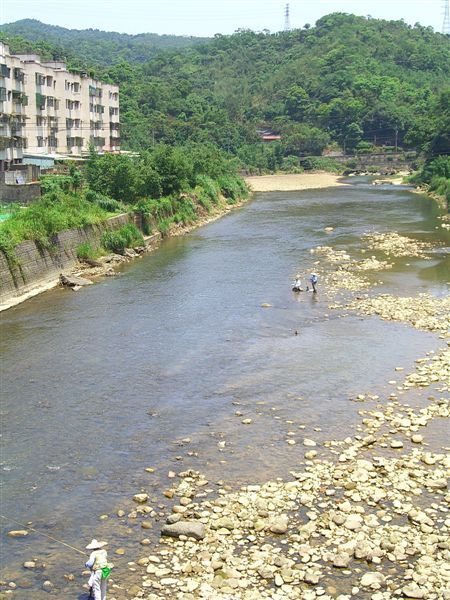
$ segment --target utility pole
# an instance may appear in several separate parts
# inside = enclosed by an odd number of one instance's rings
[[[442,33],[445,35],[450,35],[450,15],[449,0],[443,0],[443,16],[444,16],[442,29]]]
[[[285,9],[285,14],[284,31],[290,31],[291,27],[290,26],[290,10],[289,3],[287,3]],[[448,0],[447,0],[447,4],[448,4]]]

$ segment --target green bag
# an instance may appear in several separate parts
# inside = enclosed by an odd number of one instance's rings
[[[110,567],[106,566],[101,569],[102,573],[102,579],[104,579],[108,578],[112,570],[112,567]]]

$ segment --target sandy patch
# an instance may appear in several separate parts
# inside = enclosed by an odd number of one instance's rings
[[[255,176],[245,177],[245,181],[254,192],[283,191],[293,191],[313,189],[319,189],[347,185],[340,180],[342,176],[324,172],[322,173],[280,174],[273,175]]]

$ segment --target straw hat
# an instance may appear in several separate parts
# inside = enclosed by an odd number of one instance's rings
[[[93,539],[86,547],[87,550],[93,550],[102,548],[107,545],[107,542],[103,541],[99,541],[95,539]]]

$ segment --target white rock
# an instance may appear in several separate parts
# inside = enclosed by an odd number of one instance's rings
[[[149,498],[148,494],[144,493],[138,493],[133,496],[133,500],[138,503],[145,503],[148,499]]]
[[[305,438],[303,442],[303,445],[309,447],[315,447],[317,445],[315,441],[311,440],[312,439]]]
[[[412,583],[402,588],[402,592],[403,594],[406,598],[421,599],[425,598],[425,591],[417,586],[416,584]]]
[[[385,577],[382,573],[376,572],[368,572],[363,575],[360,582],[363,587],[368,587],[375,590],[379,589],[385,585]]]

